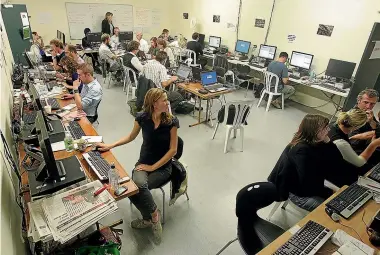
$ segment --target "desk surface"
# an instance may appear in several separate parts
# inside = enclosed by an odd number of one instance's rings
[[[58,151],[53,153],[56,160],[63,159],[75,155],[77,156],[85,171],[87,178],[91,180],[91,181],[98,180],[97,176],[89,166],[83,157],[81,152],[77,151],[70,152],[62,151]],[[128,176],[128,174],[112,153],[113,152],[108,151],[102,153],[102,157],[109,162],[114,162],[120,177],[121,178]],[[113,190],[110,190],[110,194],[116,199],[114,200],[120,200],[138,193],[138,188],[134,182],[131,180],[121,185],[128,187],[128,191],[122,195],[117,197],[113,194]],[[86,135],[91,136],[96,136],[98,135],[96,131],[90,122],[86,118],[82,118],[78,122],[84,131]],[[21,170],[22,176],[22,185],[24,186],[29,183],[28,178],[28,174],[25,174],[24,169],[21,164],[22,161],[25,155],[25,152],[21,143],[19,145],[19,166]],[[63,100],[57,99],[60,103],[61,107],[63,107],[69,104],[74,103],[74,100]],[[23,196],[26,203],[32,200],[31,199],[29,192],[25,192]],[[26,205],[26,219],[28,225],[29,223],[29,214],[27,207]],[[89,146],[86,151],[92,150]],[[133,165],[131,163],[131,168]],[[65,121],[62,122],[65,123]]]
[[[378,204],[372,199],[368,202],[352,216],[347,220],[341,217],[341,222],[345,225],[349,226],[353,228],[357,231],[360,236],[360,238],[357,235],[352,229],[343,226],[335,222],[326,214],[325,209],[325,204],[349,186],[343,186],[339,191],[335,193],[328,199],[318,207],[296,224],[301,227],[306,224],[310,219],[324,226],[333,231],[336,231],[337,229],[341,229],[353,237],[359,240],[362,239],[363,242],[378,251],[378,248],[374,247],[369,241],[368,235],[366,231],[366,227],[362,220],[362,216],[364,221],[368,225],[373,217],[380,208],[380,205]],[[258,253],[263,255],[272,254],[282,245],[289,240],[292,235],[289,231],[287,231],[279,237],[270,244],[265,248]],[[332,245],[331,241],[327,241],[320,251],[324,251],[323,254],[332,254],[332,249],[337,246]]]
[[[183,83],[180,83],[176,85],[179,86],[177,87],[184,89],[184,90],[193,94],[203,99],[208,100],[206,99],[211,99],[224,94],[230,93],[234,90],[231,89],[229,89],[222,91],[213,93],[203,94],[199,93],[199,89],[201,89],[204,87],[200,84],[202,83],[191,83],[187,84]]]

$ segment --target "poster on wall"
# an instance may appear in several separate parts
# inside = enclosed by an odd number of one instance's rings
[[[23,26],[29,26],[29,23],[28,16],[27,12],[21,12],[20,14]]]
[[[287,37],[288,41],[288,43],[293,43],[295,41],[296,37],[297,36],[293,34],[289,34]]]
[[[188,13],[183,13],[183,19],[188,19],[189,16]]]
[[[380,41],[376,41],[376,43],[369,59],[380,59]]]
[[[216,23],[220,23],[220,15],[213,15],[213,22]]]
[[[227,29],[231,31],[236,31],[236,25],[230,22],[227,22]]]
[[[264,28],[265,24],[265,19],[256,18],[255,21],[255,27],[262,28]]]
[[[318,35],[321,35],[330,37],[332,34],[334,28],[335,27],[331,25],[327,25],[319,24],[319,26],[317,32]]]

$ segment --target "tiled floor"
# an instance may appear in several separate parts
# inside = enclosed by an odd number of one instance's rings
[[[132,219],[140,216],[137,210],[131,207],[128,198],[119,202],[119,211],[101,222],[110,223],[121,218],[125,221],[121,228],[124,228],[122,254],[128,255],[143,254],[215,254],[228,241],[236,237],[235,197],[238,191],[247,184],[266,180],[282,151],[291,138],[305,114],[312,109],[306,108],[300,111],[299,106],[294,107],[289,104],[284,111],[271,108],[269,112],[265,112],[265,107],[255,108],[258,100],[254,99],[255,104],[248,119],[248,124],[245,128],[245,145],[243,153],[239,151],[240,146],[239,139],[232,142],[232,151],[226,154],[223,153],[224,135],[225,128],[221,125],[215,139],[211,140],[213,129],[204,125],[189,127],[196,120],[191,116],[178,115],[180,122],[179,136],[185,141],[184,152],[181,160],[189,166],[189,190],[190,202],[184,196],[178,199],[175,205],[169,207],[167,199],[166,221],[163,232],[163,240],[161,245],[157,246],[153,244],[151,230],[134,230],[130,228],[129,224]],[[134,119],[129,112],[129,107],[126,103],[126,97],[121,88],[113,86],[109,89],[104,88],[104,95],[99,110],[99,122],[98,131],[104,138],[105,142],[112,142],[128,134],[132,127]],[[136,140],[131,143],[113,150],[117,158],[126,170],[130,173],[138,157],[142,139],[140,135]],[[292,226],[300,218],[290,209],[285,212],[280,209],[273,218],[274,222],[285,228]],[[243,254],[237,241],[229,247],[223,254]],[[244,91],[238,91],[227,96],[227,100],[244,99]],[[162,208],[162,195],[158,189],[153,192],[158,208]],[[259,215],[265,218],[268,214],[273,205],[260,211]],[[221,105],[216,102],[212,111],[216,112]],[[169,184],[166,197],[169,198]],[[247,98],[253,98],[251,94]]]

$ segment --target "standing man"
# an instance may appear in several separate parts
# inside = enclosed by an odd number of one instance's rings
[[[85,63],[84,61],[78,54],[75,46],[67,44],[65,47],[65,55],[70,57],[76,61],[79,65]]]
[[[93,69],[91,65],[85,63],[79,66],[77,71],[79,79],[73,82],[73,91],[74,95],[65,95],[65,98],[69,98],[74,97],[75,102],[78,110],[83,110],[86,114],[88,120],[92,123],[96,121],[97,111],[97,107],[102,99],[102,88],[98,81],[93,77]],[[81,92],[79,93],[78,87],[82,81],[83,87]]]
[[[167,76],[167,70],[163,64],[162,64],[167,58],[167,53],[163,51],[159,51],[156,56],[154,60],[150,61],[145,65],[142,73],[147,79],[152,80],[155,85],[159,88],[163,88],[168,86],[177,80],[177,76],[172,76],[168,81]]]
[[[120,31],[118,27],[115,27],[114,29],[114,33],[111,38],[110,40],[111,40],[110,44],[112,48],[112,49],[116,49],[120,43],[119,36]]]
[[[379,99],[379,95],[377,91],[373,89],[365,89],[358,94],[357,99],[357,103],[355,108],[360,109],[367,112],[367,120],[366,124],[362,127],[354,131],[350,135],[350,143],[353,149],[360,155],[367,147],[373,138],[379,138],[375,136],[380,134],[380,125],[374,116],[373,109]],[[369,164],[377,164],[380,160],[380,151],[376,150],[375,152],[368,161]]]
[[[147,54],[149,50],[149,46],[147,42],[147,41],[142,38],[143,36],[142,32],[137,32],[136,34],[136,38],[140,45],[139,48],[139,50],[145,53],[146,54]]]
[[[50,41],[50,45],[52,50],[51,53],[53,60],[53,66],[55,70],[61,70],[62,68],[59,64],[60,60],[65,56],[65,52],[64,50],[63,43],[57,39],[54,39]]]
[[[293,86],[289,85],[288,86],[289,81],[288,70],[285,64],[286,63],[288,58],[288,54],[285,52],[281,52],[277,61],[272,61],[268,66],[267,70],[275,74],[279,77],[279,80],[278,91],[284,94],[284,98],[285,100],[291,96],[295,93],[295,90]],[[272,101],[272,105],[277,109],[281,109],[281,97],[277,97],[276,99]]]

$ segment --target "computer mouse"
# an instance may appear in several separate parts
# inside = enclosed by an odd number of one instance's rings
[[[202,94],[208,94],[208,91],[205,89],[199,89],[198,92]]]
[[[117,190],[114,191],[114,193],[116,196],[120,196],[121,195],[127,191],[128,191],[128,187],[124,186],[120,186]]]
[[[78,121],[82,118],[79,117],[76,117],[75,116],[74,121]]]

